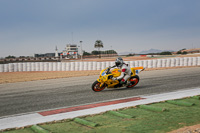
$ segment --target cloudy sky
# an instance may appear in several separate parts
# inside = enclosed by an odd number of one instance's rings
[[[36,53],[43,53],[54,52],[57,45],[59,52],[63,51],[66,44],[72,43],[80,45],[79,41],[83,41],[83,49],[90,52],[94,49],[94,44],[97,39],[103,40],[104,46],[103,50],[113,49],[120,53],[121,52],[139,52],[143,50],[148,50],[152,48],[163,50],[178,50],[184,48],[200,48],[200,0],[0,0],[0,57],[4,57],[10,55],[18,56],[23,55],[28,56],[32,56]]]

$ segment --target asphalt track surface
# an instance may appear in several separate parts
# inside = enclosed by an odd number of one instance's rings
[[[139,74],[140,78],[140,82],[135,88],[130,88],[106,89],[100,92],[94,92],[90,89],[92,84],[98,77],[98,75],[94,76],[77,77],[69,78],[57,79],[34,81],[24,82],[4,84],[0,84],[0,118],[6,117],[14,115],[52,109],[65,107],[69,107],[86,104],[95,103],[128,97],[132,97],[140,95],[144,95],[157,94],[166,92],[170,92],[178,90],[182,90],[190,88],[200,88],[200,67],[195,67],[193,68],[188,68],[170,69],[164,70],[144,71]]]

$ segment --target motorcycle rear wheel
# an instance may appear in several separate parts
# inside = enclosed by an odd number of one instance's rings
[[[95,81],[92,85],[92,90],[96,92],[103,91],[101,90],[105,89],[106,85],[104,84],[101,88],[100,85],[101,83],[97,81]]]
[[[139,79],[140,80],[138,75],[136,75],[132,77],[128,80],[131,82],[127,87],[128,88],[130,88],[135,86],[139,83]]]

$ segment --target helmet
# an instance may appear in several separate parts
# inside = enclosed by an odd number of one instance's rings
[[[118,57],[115,62],[115,63],[117,67],[121,67],[123,64],[123,59],[120,57]]]

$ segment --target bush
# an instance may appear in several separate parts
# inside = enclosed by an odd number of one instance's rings
[[[160,55],[172,55],[172,53],[168,51],[164,51],[166,52],[161,52]]]

